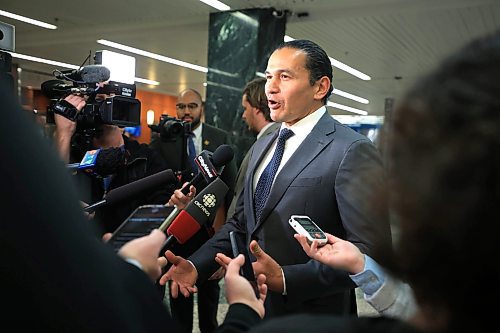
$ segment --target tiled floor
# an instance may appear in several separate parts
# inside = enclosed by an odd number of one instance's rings
[[[358,315],[363,316],[376,316],[378,315],[376,311],[363,299],[362,294],[359,289],[356,289],[357,302],[358,306]],[[221,295],[218,312],[218,321],[219,323],[223,322],[225,316],[227,311],[228,306],[227,302],[225,298],[223,280],[220,282],[221,286]],[[197,310],[195,305],[194,314],[193,333],[199,333],[197,318]],[[195,298],[196,301],[196,295]]]

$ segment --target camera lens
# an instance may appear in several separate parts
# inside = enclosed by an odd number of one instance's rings
[[[170,121],[166,121],[164,125],[165,132],[168,133],[169,136],[175,136],[179,135],[183,133],[183,126],[181,122],[174,120],[168,120]]]

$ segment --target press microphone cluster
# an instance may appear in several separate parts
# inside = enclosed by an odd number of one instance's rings
[[[212,154],[204,149],[195,159],[199,172],[181,191],[183,194],[188,195],[190,186],[193,185],[198,191],[218,177],[222,172],[224,168],[234,157],[234,152],[230,145],[225,144],[218,147]]]
[[[124,167],[126,162],[125,151],[121,148],[115,148],[110,148],[87,151],[80,163],[69,164],[66,168],[73,170],[80,170],[97,177],[105,177],[115,173],[122,167]]]
[[[185,209],[181,210],[171,224],[165,223],[160,226],[160,230],[165,231],[166,228],[167,239],[163,248],[165,249],[169,248],[176,243],[183,244],[189,239],[216,214],[218,208],[223,201],[229,187],[219,178],[217,177],[191,200]]]
[[[84,208],[84,211],[90,213],[94,211],[98,208],[105,205],[112,205],[125,199],[127,199],[143,193],[144,191],[151,190],[162,186],[166,184],[177,184],[178,181],[172,170],[168,169],[160,172],[140,179],[109,191],[104,199],[98,202]]]

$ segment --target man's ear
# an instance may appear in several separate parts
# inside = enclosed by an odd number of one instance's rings
[[[316,83],[317,87],[316,93],[314,95],[314,99],[318,100],[322,100],[325,97],[329,90],[331,83],[330,79],[326,76],[322,76]]]

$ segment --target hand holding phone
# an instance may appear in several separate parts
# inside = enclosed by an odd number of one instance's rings
[[[300,215],[292,215],[289,221],[289,223],[294,229],[298,234],[306,236],[309,244],[314,240],[318,241],[318,245],[321,246],[325,245],[327,242],[327,238],[325,234],[308,216]]]
[[[239,254],[243,254],[245,258],[245,264],[241,267],[240,271],[240,275],[244,277],[249,281],[253,288],[257,299],[261,298],[260,297],[258,286],[253,269],[251,261],[248,254],[248,250],[243,239],[243,235],[234,231],[230,231],[229,234],[233,254],[233,258],[237,257]]]
[[[129,216],[113,233],[108,242],[116,252],[128,241],[144,236],[149,235],[153,229],[161,228],[162,223],[166,220],[174,208],[163,205],[142,205],[135,209]]]

